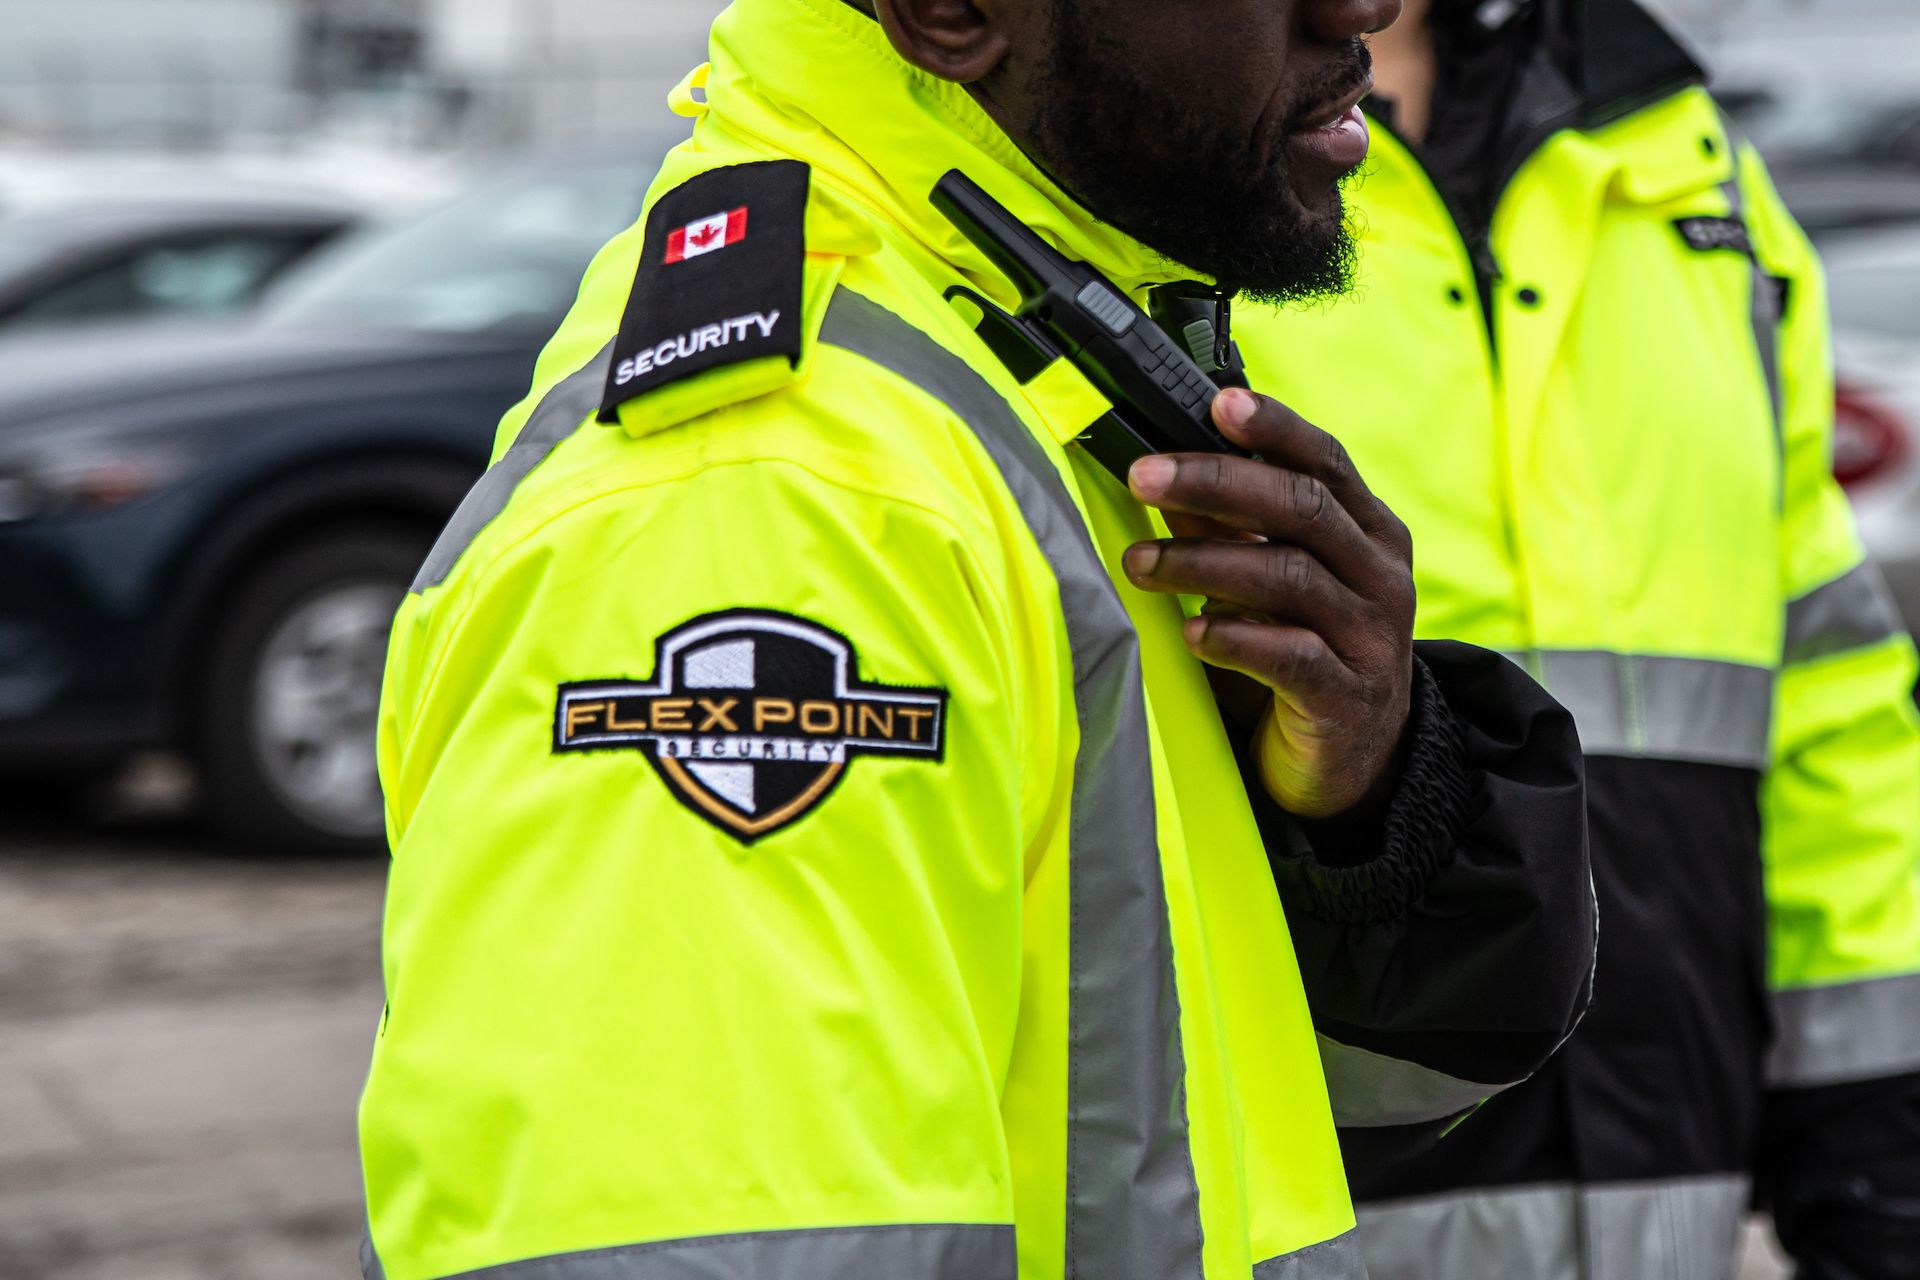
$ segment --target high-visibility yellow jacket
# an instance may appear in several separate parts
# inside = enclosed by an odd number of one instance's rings
[[[597,1277],[1182,1280],[1360,1277],[1334,1122],[1404,1125],[1454,1116],[1538,1065],[1585,1005],[1594,929],[1571,720],[1507,663],[1459,646],[1425,650],[1413,753],[1443,796],[1403,788],[1372,862],[1323,861],[1247,786],[1173,602],[1125,586],[1119,552],[1156,527],[1123,487],[1070,444],[1105,406],[1064,364],[1018,384],[941,294],[961,282],[1011,303],[1006,282],[926,202],[936,178],[957,165],[1056,244],[1137,292],[1173,271],[1060,194],[956,87],[908,70],[871,21],[837,0],[741,0],[716,22],[693,139],[670,155],[643,222],[605,248],[500,436],[494,464],[437,545],[395,624],[379,747],[393,857],[384,942],[388,1001],[361,1113],[374,1275]],[[656,342],[648,307],[694,317]]]
[[[1354,1170],[1363,1197],[1391,1201],[1361,1215],[1376,1277],[1728,1275],[1758,1146],[1788,1234],[1809,1204],[1846,1236],[1840,1202],[1871,1199],[1880,1159],[1912,1161],[1913,1122],[1891,1139],[1893,1116],[1913,1114],[1920,1061],[1920,726],[1912,700],[1915,653],[1861,547],[1828,465],[1833,405],[1824,286],[1816,259],[1750,148],[1732,137],[1705,90],[1695,87],[1641,99],[1608,123],[1561,129],[1532,149],[1498,195],[1488,249],[1490,315],[1477,304],[1476,257],[1419,158],[1377,123],[1369,175],[1353,194],[1362,246],[1354,296],[1307,312],[1236,308],[1235,327],[1254,384],[1337,433],[1379,493],[1415,531],[1420,635],[1456,637],[1510,653],[1575,713],[1586,753],[1604,936],[1593,1015],[1542,1078],[1495,1101],[1414,1168]],[[1838,1084],[1856,1089],[1855,1122],[1831,1101],[1815,1118],[1807,1090]],[[1762,1082],[1775,1088],[1773,1109],[1803,1107],[1791,1138],[1763,1118]],[[1894,1096],[1858,1093],[1872,1080],[1893,1081]]]

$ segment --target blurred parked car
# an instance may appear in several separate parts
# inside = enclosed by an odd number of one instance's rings
[[[1830,233],[1920,221],[1920,97],[1911,86],[1850,79],[1832,70],[1825,76],[1793,75],[1776,66],[1760,80],[1735,78],[1715,85],[1715,98],[1766,158],[1778,189],[1800,223],[1817,240]]]
[[[347,206],[318,200],[178,196],[161,199],[121,197],[68,202],[38,202],[19,212],[0,211],[0,339],[48,325],[170,315],[209,316],[246,308],[286,268],[352,226],[357,214]]]
[[[1920,222],[1920,169],[1898,169],[1875,165],[1844,164],[1801,165],[1779,164],[1772,168],[1772,176],[1782,197],[1804,229],[1818,244],[1831,235],[1872,228]]]
[[[457,154],[425,155],[376,147],[333,145],[306,138],[298,147],[251,148],[236,145],[215,153],[99,149],[75,150],[0,143],[0,213],[8,214],[55,205],[75,207],[92,200],[121,205],[210,197],[240,201],[318,201],[384,217],[413,215],[457,192],[464,166]]]
[[[1742,122],[1752,140],[1774,165],[1785,167],[1828,165],[1858,169],[1903,169],[1920,172],[1920,96],[1909,86],[1896,88],[1884,85],[1849,83],[1842,81],[1798,88],[1749,107]]]
[[[389,622],[428,546],[487,460],[497,419],[525,391],[536,352],[570,303],[590,254],[635,218],[667,139],[581,148],[512,171],[423,218],[351,237],[292,272],[249,321],[197,326],[122,326],[0,343],[0,759],[16,765],[94,767],[147,747],[178,747],[197,763],[208,813],[232,837],[275,846],[353,846],[378,839],[382,818],[373,761],[375,710]]]
[[[1920,289],[1920,225],[1827,238],[1823,240],[1834,317],[1838,385],[1834,468],[1851,498],[1869,554],[1883,567],[1909,628],[1920,634],[1920,449]]]

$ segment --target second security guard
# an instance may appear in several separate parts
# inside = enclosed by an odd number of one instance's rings
[[[484,477],[425,564],[394,631],[379,744],[394,856],[384,942],[388,1004],[361,1113],[374,1276],[568,1280],[1361,1280],[1335,1125],[1440,1126],[1540,1065],[1585,1007],[1596,935],[1572,720],[1503,658],[1454,644],[1414,648],[1406,534],[1323,432],[1243,390],[1215,401],[1219,428],[1270,461],[1186,454],[1134,469],[1131,493],[1074,442],[1107,406],[1065,363],[1018,381],[944,293],[961,284],[1010,306],[1011,286],[928,202],[937,178],[958,167],[1047,239],[1129,291],[1247,261],[1274,294],[1338,281],[1342,222],[1335,181],[1357,161],[1351,107],[1367,87],[1361,34],[1392,19],[1396,0],[1262,0],[1175,23],[1159,0],[1070,5],[879,0],[877,17],[835,0],[739,0],[714,25],[711,66],[677,100],[700,121],[657,181],[645,220],[599,256]],[[1254,680],[1259,715],[1229,731],[1205,664]],[[1252,181],[1199,220],[1175,218],[1197,161],[1221,182]],[[1076,140],[1104,132],[1130,159],[1118,169]]]
[[[1605,931],[1591,1015],[1553,1063],[1410,1164],[1389,1164],[1349,1151],[1373,1280],[1726,1280],[1755,1189],[1808,1280],[1892,1280],[1920,1275],[1920,720],[1913,705],[1914,649],[1861,547],[1830,465],[1834,401],[1823,275],[1752,148],[1729,132],[1690,56],[1631,0],[1540,0],[1502,5],[1432,0],[1380,41],[1373,170],[1359,196],[1364,252],[1357,296],[1308,316],[1244,307],[1235,318],[1256,382],[1332,424],[1419,539],[1420,634],[1455,636],[1510,652],[1575,712],[1588,760],[1592,853]],[[1391,353],[1393,377],[1367,377],[1380,352]]]

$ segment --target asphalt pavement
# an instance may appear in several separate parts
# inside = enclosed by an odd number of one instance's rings
[[[0,792],[0,1280],[352,1280],[364,1227],[353,1110],[382,1003],[376,953],[384,869],[380,860],[296,859],[222,851],[177,819],[81,823],[22,795]],[[1740,1280],[1779,1280],[1786,1272],[1761,1256],[1759,1232]]]
[[[188,827],[162,824],[95,829],[23,808],[18,795],[0,799],[0,1275],[8,1280],[340,1280],[356,1276],[364,1220],[354,1135],[354,1106],[382,1003],[376,954],[384,870],[379,860],[302,860],[215,852]]]

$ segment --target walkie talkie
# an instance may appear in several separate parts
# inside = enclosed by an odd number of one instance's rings
[[[1081,441],[1097,460],[1124,483],[1129,466],[1144,454],[1189,451],[1252,456],[1223,437],[1211,421],[1210,406],[1220,387],[1176,340],[1094,267],[1057,252],[957,169],[950,171],[936,184],[930,201],[1011,280],[1022,300],[1012,315],[963,285],[946,290],[948,300],[961,295],[982,313],[976,331],[1023,384],[1056,359],[1065,358],[1108,398],[1114,408],[1091,427]]]

